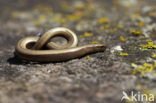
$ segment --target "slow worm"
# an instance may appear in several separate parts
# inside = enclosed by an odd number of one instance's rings
[[[76,34],[70,30],[69,29],[60,27],[61,28],[55,28],[50,30],[45,33],[40,37],[26,37],[20,40],[17,44],[15,49],[15,53],[19,58],[30,61],[39,62],[57,62],[64,61],[76,58],[81,57],[89,53],[100,52],[104,51],[106,48],[107,47],[103,44],[91,44],[80,46],[77,47],[78,41]],[[52,38],[56,36],[63,36],[68,41],[66,45],[60,45],[50,41],[51,37]]]

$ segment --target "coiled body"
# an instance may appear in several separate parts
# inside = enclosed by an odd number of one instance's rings
[[[78,40],[76,34],[66,28],[56,28],[50,30],[44,34],[40,38],[38,37],[27,37],[20,40],[17,44],[15,49],[15,53],[19,58],[30,61],[39,62],[57,62],[64,61],[72,59],[79,57],[81,57],[89,53],[100,52],[105,50],[106,46],[102,44],[90,44],[76,47],[78,43]],[[66,45],[60,45],[50,41],[51,37],[52,38],[56,36],[62,36],[66,38],[68,42]],[[46,50],[42,48],[46,48],[48,50]]]

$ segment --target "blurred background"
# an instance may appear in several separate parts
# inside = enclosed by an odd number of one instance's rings
[[[0,61],[0,103],[75,103],[120,103],[123,95],[122,92],[124,91],[130,94],[131,91],[143,93],[148,95],[151,94],[156,95],[156,50],[156,0],[0,0]],[[22,63],[15,59],[13,54],[16,43],[23,37],[30,36],[35,36],[39,33],[43,33],[54,27],[66,27],[74,31],[78,36],[80,45],[91,43],[103,43],[108,46],[107,50],[103,53],[92,54],[79,59],[75,59],[67,62],[59,63],[44,64]],[[140,103],[129,100],[124,100],[123,103]]]

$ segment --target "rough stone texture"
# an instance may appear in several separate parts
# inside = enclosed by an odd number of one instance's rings
[[[123,95],[122,92],[124,91],[128,93],[132,91],[156,95],[156,66],[154,54],[156,54],[156,47],[152,46],[152,49],[140,46],[149,42],[156,44],[156,0],[43,0],[0,0],[0,10],[1,14],[0,21],[0,103],[120,103]],[[60,26],[67,27],[76,32],[79,38],[79,45],[86,44],[97,41],[108,45],[106,52],[92,54],[78,59],[74,59],[66,62],[54,63],[39,63],[23,62],[14,57],[14,49],[17,42],[23,37],[35,35],[41,32],[43,33],[51,28],[58,27]],[[94,35],[84,35],[84,33],[91,33]],[[121,101],[128,103],[134,103],[130,101]],[[152,70],[148,70],[151,66]],[[122,51],[118,48],[121,47]],[[147,66],[143,64],[149,64]]]

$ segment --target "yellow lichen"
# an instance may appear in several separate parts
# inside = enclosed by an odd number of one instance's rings
[[[131,32],[129,33],[131,33],[137,36],[142,34],[142,31],[141,30],[137,30],[133,29],[129,31]]]
[[[90,56],[86,56],[86,59],[90,59]]]
[[[138,26],[142,27],[146,25],[145,24],[144,22],[138,22]]]
[[[156,58],[156,54],[153,54],[152,57],[155,58]]]
[[[122,36],[121,35],[119,39],[123,42],[126,42],[128,40]]]
[[[100,30],[102,30],[110,28],[110,26],[111,25],[108,24],[100,26]]]
[[[133,99],[130,95],[129,99],[124,100],[127,102],[125,103],[136,103],[132,101],[134,100]]]
[[[125,27],[122,25],[118,25],[118,28],[123,29]]]
[[[120,52],[120,55],[123,56],[128,56],[128,53],[126,53]]]
[[[131,66],[136,68],[138,65],[134,63],[131,63]]]
[[[142,65],[138,65],[134,63],[130,64],[134,67],[135,65],[136,67],[132,72],[132,74],[136,75],[134,74],[139,73],[143,75],[154,71],[155,66],[156,68],[155,64],[151,64],[145,63]]]
[[[95,41],[90,43],[94,44],[98,44],[100,42],[98,41]]]
[[[81,18],[75,15],[67,15],[66,18],[72,21],[77,20],[79,20]]]
[[[136,75],[137,71],[135,70],[133,70],[132,73],[134,75]]]
[[[69,21],[73,21],[80,20],[82,18],[83,14],[82,12],[75,12],[75,13],[68,15],[66,15],[66,19],[71,20]]]
[[[148,44],[141,45],[142,48],[145,49],[156,49],[156,45],[152,42],[148,42]]]
[[[151,91],[150,91],[146,89],[145,89],[141,91],[143,93],[141,94],[146,94],[148,99],[152,97],[151,96],[150,94],[152,94]]]
[[[92,37],[94,35],[92,33],[86,32],[82,35],[80,35],[80,38],[88,37]]]
[[[92,37],[94,35],[91,33],[86,32],[82,35],[85,37]]]
[[[99,19],[96,21],[100,24],[107,23],[108,22],[108,18],[106,17],[104,17]]]

